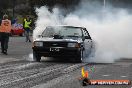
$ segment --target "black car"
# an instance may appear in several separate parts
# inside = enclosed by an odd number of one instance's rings
[[[74,57],[72,58],[78,62],[80,62],[84,59],[83,58],[89,55],[91,51],[92,45],[92,40],[86,28],[82,27],[66,26],[50,26],[46,27],[42,33],[38,38],[34,40],[32,50],[33,48],[33,59],[38,62],[41,60],[41,56],[48,57]]]

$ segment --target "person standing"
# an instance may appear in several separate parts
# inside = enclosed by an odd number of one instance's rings
[[[7,55],[7,51],[8,47],[9,37],[11,30],[12,26],[11,25],[11,20],[8,19],[8,15],[4,15],[3,18],[2,23],[1,21],[0,35],[1,39],[0,37],[1,41],[1,53],[5,54],[6,55]]]
[[[31,26],[30,28],[31,24],[31,22],[32,22],[29,17],[28,15],[26,19],[24,19],[24,21],[23,26],[25,31],[26,41],[27,43],[28,41],[31,42],[30,37]]]

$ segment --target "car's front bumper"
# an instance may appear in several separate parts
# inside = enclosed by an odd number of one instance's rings
[[[41,56],[50,57],[63,57],[67,56],[65,57],[71,56],[69,57],[73,56],[77,56],[78,53],[79,55],[80,49],[81,48],[69,48],[65,47],[67,48],[63,47],[59,48],[61,47],[52,47],[48,48],[38,47],[33,47],[33,51],[39,55]],[[55,51],[55,49],[56,49],[56,50]]]

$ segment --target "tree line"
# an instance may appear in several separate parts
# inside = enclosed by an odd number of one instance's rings
[[[0,16],[1,16],[6,13],[11,15],[12,17],[13,15],[13,11],[16,14],[20,14],[24,15],[27,14],[31,14],[35,15],[34,11],[34,7],[37,7],[44,6],[44,5],[50,8],[51,10],[55,5],[56,7],[56,5],[66,9],[73,7],[72,8],[78,4],[79,4],[81,0],[0,0]],[[105,0],[106,2],[110,3],[115,6],[122,6],[131,7],[132,3],[132,0]],[[92,1],[90,2],[97,1],[98,1],[102,3],[104,0],[86,0],[88,1]]]

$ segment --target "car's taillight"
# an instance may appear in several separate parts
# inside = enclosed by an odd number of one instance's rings
[[[80,48],[80,44],[78,43],[76,43],[75,47],[78,48]]]

